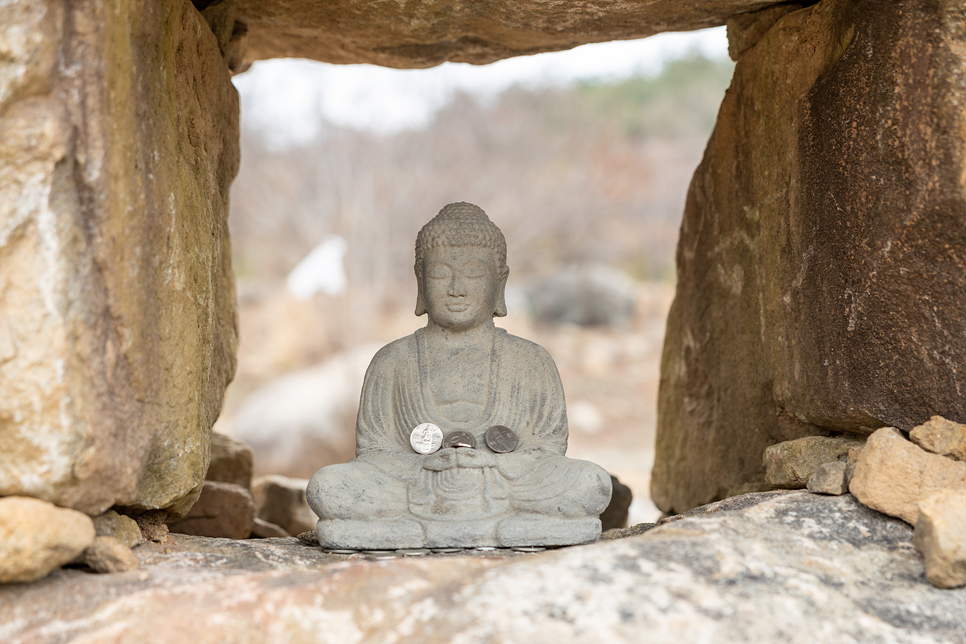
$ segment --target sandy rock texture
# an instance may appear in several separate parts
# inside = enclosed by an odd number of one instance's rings
[[[934,416],[929,421],[913,429],[910,433],[910,439],[923,449],[929,452],[946,456],[959,461],[966,461],[966,425],[955,423],[938,416]]]
[[[941,490],[966,490],[966,464],[924,451],[906,439],[895,428],[881,428],[870,437],[858,460],[853,476],[849,484],[849,490],[864,505],[889,515],[898,517],[912,525],[916,525],[920,503]]]
[[[663,31],[684,31],[722,25],[731,16],[780,3],[771,0],[705,0],[683,3],[672,0],[654,0],[646,2],[592,0],[578,3],[515,2],[509,7],[499,0],[434,0],[417,4],[391,3],[364,3],[353,0],[337,0],[320,4],[312,0],[289,0],[285,2],[262,2],[258,0],[237,0],[236,19],[247,27],[247,61],[278,57],[308,58],[333,63],[368,63],[400,68],[425,68],[447,61],[484,64],[512,56],[567,49],[585,43],[646,37]]]
[[[535,554],[495,552],[370,561],[359,555],[339,557],[305,546],[293,538],[235,542],[183,536],[167,545],[145,543],[137,548],[143,571],[114,575],[90,575],[64,570],[35,585],[0,588],[0,640],[13,643],[66,641],[210,642],[310,641],[355,642],[653,642],[843,642],[952,642],[966,640],[966,590],[941,591],[926,582],[909,526],[860,506],[851,496],[825,497],[796,492],[762,495],[739,510],[717,512],[673,521],[635,537]]]
[[[238,99],[213,33],[189,0],[163,0],[146,4],[125,0],[38,0],[0,4],[0,495],[29,495],[96,515],[115,505],[183,513],[199,492],[208,462],[210,428],[219,413],[223,393],[235,370],[236,331],[234,286],[226,221],[229,187],[238,165]]]
[[[934,415],[966,422],[966,252],[966,149],[962,144],[966,121],[966,8],[959,0],[920,1],[826,0],[782,16],[740,55],[713,134],[688,194],[677,254],[677,295],[669,316],[662,363],[655,464],[650,492],[659,508],[676,512],[764,484],[763,450],[771,444],[830,431],[863,434],[887,425],[907,431]]]
[[[932,495],[919,504],[919,513],[914,536],[915,549],[924,556],[927,579],[933,584],[942,588],[951,588],[966,586],[966,489],[956,491],[943,490]]]
[[[95,541],[95,531],[93,523],[89,517],[77,511],[59,508],[47,502],[25,497],[5,497],[0,500],[0,583],[32,581],[69,562]]]

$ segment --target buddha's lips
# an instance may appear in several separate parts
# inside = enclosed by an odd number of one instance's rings
[[[469,305],[465,303],[451,303],[446,305],[447,309],[452,312],[462,312],[466,311],[469,307]]]

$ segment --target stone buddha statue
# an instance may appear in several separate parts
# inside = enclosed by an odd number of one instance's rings
[[[362,549],[474,546],[566,545],[596,541],[602,527],[598,518],[612,495],[609,474],[593,463],[566,458],[568,426],[562,385],[554,362],[544,349],[494,326],[493,318],[506,315],[504,292],[508,274],[505,238],[481,208],[464,202],[445,206],[417,235],[415,267],[418,289],[416,316],[428,314],[427,326],[382,348],[374,357],[365,376],[356,426],[356,459],[322,468],[311,478],[307,491],[308,502],[320,518],[316,531],[323,546]],[[439,435],[452,432],[455,439],[440,442]]]

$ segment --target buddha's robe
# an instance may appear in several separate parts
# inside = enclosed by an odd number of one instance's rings
[[[430,391],[423,329],[383,347],[372,360],[365,378],[356,428],[356,460],[322,469],[313,483],[320,492],[315,509],[323,519],[365,519],[402,517],[433,521],[497,518],[509,514],[532,513],[560,518],[597,517],[610,499],[610,478],[602,468],[591,463],[566,458],[568,431],[563,389],[557,369],[548,353],[537,345],[495,327],[485,407],[477,419],[461,422],[446,418]],[[416,453],[410,445],[411,429],[424,422],[436,423],[445,433],[454,430],[468,431],[476,438],[476,449],[488,452],[495,462],[495,467],[432,470],[422,467],[430,457]],[[494,424],[508,426],[519,436],[519,445],[509,454],[493,454],[486,445],[483,433]]]

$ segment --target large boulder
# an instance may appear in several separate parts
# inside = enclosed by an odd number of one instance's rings
[[[198,493],[207,467],[210,429],[220,411],[224,389],[234,374],[236,341],[234,289],[227,224],[229,186],[238,166],[238,100],[213,32],[189,0],[83,2],[40,0],[0,5],[0,495],[27,495],[96,515],[115,505],[144,509],[166,508],[175,515],[185,512]]]
[[[0,587],[0,615],[14,616],[0,631],[5,641],[41,643],[66,641],[185,642],[343,641],[348,642],[651,642],[655,643],[706,642],[914,642],[922,644],[966,641],[966,590],[939,590],[925,580],[921,558],[912,550],[913,528],[861,506],[851,496],[825,497],[796,492],[758,495],[742,504],[723,504],[699,516],[674,520],[637,536],[534,554],[499,551],[369,560],[365,555],[334,556],[290,538],[235,542],[174,535],[164,544],[144,543],[136,549],[143,565],[141,575],[92,576],[69,570],[27,587]]]
[[[714,132],[690,188],[679,239],[677,296],[670,312],[662,362],[656,456],[650,493],[661,510],[676,512],[744,490],[766,487],[762,453],[769,445],[809,435],[866,434],[885,425],[908,431],[937,413],[955,422],[966,422],[966,214],[966,110],[966,10],[960,0],[917,1],[827,0],[781,16],[752,44],[733,37],[741,53]],[[733,21],[734,28],[753,28],[753,21]]]
[[[412,6],[401,3],[361,3],[350,0],[265,2],[258,0],[236,0],[234,9],[237,20],[245,31],[248,45],[246,60],[282,57],[308,58],[333,63],[368,63],[401,68],[429,67],[447,61],[484,64],[512,56],[567,49],[590,42],[641,38],[665,31],[684,31],[722,25],[731,16],[781,3],[774,0],[651,0],[647,2],[611,2],[607,0],[561,3],[520,0],[509,9],[502,0],[430,0]],[[207,0],[197,0],[200,5],[217,4]]]

